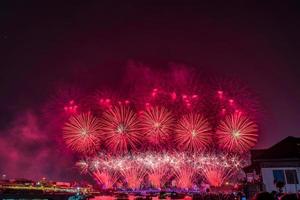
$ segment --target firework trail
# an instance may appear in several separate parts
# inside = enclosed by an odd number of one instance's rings
[[[149,169],[148,173],[148,177],[150,182],[152,186],[156,188],[161,189],[170,178],[172,174],[170,171],[170,167],[166,165],[162,165],[151,169]]]
[[[112,189],[116,183],[117,183],[119,179],[119,175],[117,173],[108,171],[106,170],[97,170],[93,172],[92,173],[93,176],[99,184],[102,185],[103,189]]]
[[[181,167],[175,171],[176,181],[176,185],[178,188],[187,189],[185,190],[192,188],[193,184],[193,179],[196,174],[196,173],[195,169],[189,166],[183,166]]]
[[[224,181],[228,181],[245,165],[238,156],[223,154],[220,155],[211,153],[203,154],[197,154],[189,155],[185,153],[167,153],[163,154],[155,152],[147,152],[145,153],[137,153],[130,155],[111,156],[102,154],[92,159],[80,161],[76,164],[81,168],[81,172],[97,172],[102,170],[122,175],[125,180],[125,184],[130,188],[137,189],[139,185],[143,182],[145,175],[148,175],[149,182],[154,187],[159,189],[163,187],[167,181],[172,180],[173,174],[177,183],[177,187],[185,189],[191,187],[192,183],[192,180],[200,175],[205,181],[213,186],[219,187]],[[92,177],[98,174],[91,173]]]
[[[202,173],[207,183],[209,183],[211,186],[218,187],[222,186],[225,180],[228,180],[230,172],[229,174],[227,171],[227,169],[219,166],[207,166],[203,168],[201,173]]]
[[[81,161],[76,162],[75,166],[79,168],[81,173],[83,174],[87,174],[89,171],[89,163],[88,162],[84,160],[79,160]]]
[[[120,176],[119,175],[116,171],[109,169],[103,166],[100,166],[100,161],[96,159],[92,159],[94,160],[85,161],[87,160],[81,160],[76,163],[76,165],[80,170],[82,174],[90,174],[96,180],[98,184],[102,186],[103,189],[112,189],[119,180]],[[89,161],[93,161],[90,163],[89,165]]]
[[[206,182],[212,186],[217,187],[218,187],[222,186],[225,181],[229,181],[236,173],[243,166],[244,166],[242,162],[241,164],[241,160],[238,156],[226,154],[215,154],[212,153],[208,154],[203,154],[199,156],[193,158],[195,166],[198,170],[200,174]]]
[[[130,164],[132,165],[120,171],[121,174],[124,178],[125,182],[126,183],[128,188],[134,189],[138,189],[140,188],[145,176],[147,173],[143,166],[134,165],[133,163]]]

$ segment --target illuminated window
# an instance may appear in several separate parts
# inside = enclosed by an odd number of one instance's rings
[[[273,170],[274,183],[281,182],[286,183],[284,174],[284,170]]]

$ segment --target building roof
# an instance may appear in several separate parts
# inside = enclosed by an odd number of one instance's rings
[[[252,161],[265,160],[276,160],[281,159],[279,160],[286,159],[300,159],[300,138],[296,137],[289,136],[278,143],[274,145],[267,149],[261,150],[252,150],[251,153]]]
[[[291,160],[296,161],[300,161],[300,138],[289,136],[278,143],[274,145],[267,149],[257,149],[251,150],[251,165],[248,166],[243,169],[246,173],[255,171],[259,171],[260,168],[259,163],[262,161],[284,161],[282,160],[289,161]]]

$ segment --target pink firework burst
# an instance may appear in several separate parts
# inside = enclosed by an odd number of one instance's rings
[[[176,183],[177,187],[184,189],[188,189],[192,188],[193,184],[193,179],[196,174],[196,173],[195,169],[188,166],[183,166],[176,170],[175,169]]]
[[[243,115],[240,113],[234,113],[234,114],[227,116],[224,121],[221,122],[216,133],[217,133],[218,143],[221,148],[232,152],[242,153],[247,151],[255,145],[257,141],[258,136],[257,131],[258,133],[258,128],[257,124],[252,121],[247,117]]]
[[[136,165],[136,166],[134,165],[127,168],[121,170],[121,174],[124,178],[128,188],[135,189],[136,189],[140,188],[141,184],[142,183],[147,172],[146,171],[142,166]]]
[[[196,152],[203,151],[203,149],[206,149],[211,142],[211,128],[208,122],[202,115],[198,114],[190,113],[191,114],[184,115],[179,121],[179,123],[176,131],[175,142],[177,146],[178,144],[178,148],[187,151]]]
[[[201,172],[203,176],[207,183],[211,185],[211,186],[218,187],[222,186],[225,180],[226,180],[231,177],[228,169],[221,166],[212,165],[210,166],[206,166],[202,168]]]
[[[173,125],[174,123],[174,119],[170,111],[163,107],[151,107],[142,113],[141,119],[141,123],[142,129],[151,144],[156,145],[158,145],[167,140],[169,137],[170,132],[172,132]]]
[[[165,185],[165,184],[169,179],[171,175],[171,173],[167,173],[170,171],[170,167],[169,167],[166,165],[161,165],[149,170],[148,173],[149,180],[152,186],[159,189]]]
[[[68,122],[66,122],[64,127],[63,128],[63,137],[66,143],[69,148],[80,153],[87,154],[95,153],[98,149],[100,144],[100,136],[101,138],[100,131],[100,126],[99,122],[97,118],[92,116],[90,113],[85,113],[79,115],[73,116],[70,118]]]
[[[142,137],[138,118],[135,112],[132,111],[129,107],[125,106],[115,106],[108,110],[103,113],[103,116],[101,121],[102,125],[101,130],[105,138],[105,143],[107,147],[114,153],[124,153],[130,150],[135,150],[140,143]]]
[[[102,185],[103,189],[109,189],[113,188],[116,183],[117,183],[119,179],[119,175],[118,174],[114,172],[110,172],[106,170],[97,170],[93,172],[92,173],[97,182],[101,185]]]

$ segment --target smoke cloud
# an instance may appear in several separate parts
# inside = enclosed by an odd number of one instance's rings
[[[27,110],[18,115],[8,128],[1,133],[0,144],[0,158],[1,162],[0,169],[0,173],[5,175],[9,178],[27,178],[35,180],[39,180],[44,177],[53,180],[61,180],[62,178],[66,180],[73,180],[77,171],[74,167],[74,156],[73,156],[67,152],[62,151],[58,144],[53,137],[53,133],[46,128],[46,126],[41,125],[39,118],[35,112],[30,110]]]

